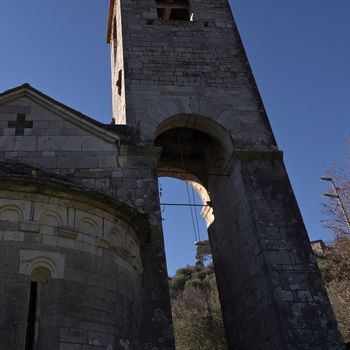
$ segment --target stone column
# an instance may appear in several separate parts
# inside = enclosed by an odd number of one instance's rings
[[[171,308],[169,288],[163,233],[158,191],[158,181],[155,171],[153,178],[148,180],[148,203],[147,208],[150,230],[150,235],[148,240],[142,247],[142,260],[143,264],[142,285],[142,299],[141,303],[143,311],[141,332],[142,346],[142,350],[151,350],[156,349],[171,350],[175,349],[174,339],[172,325]],[[153,194],[149,191],[153,188]]]
[[[150,241],[142,247],[142,256],[144,268],[144,272],[142,278],[142,307],[143,311],[141,333],[142,345],[141,350],[147,350],[159,349],[166,350],[174,350],[175,348],[172,323],[170,297],[166,264],[164,249],[163,234],[159,220],[151,225],[152,232]]]
[[[140,234],[144,238],[140,250],[143,270],[141,276],[141,306],[142,312],[139,319],[141,332],[139,342],[141,350],[152,350],[156,349],[171,350],[175,348],[172,323],[170,297],[167,272],[161,214],[159,201],[157,167],[161,149],[152,145],[141,147],[130,145],[122,145],[118,159],[119,164],[121,164],[123,173],[123,189],[118,194],[124,192],[126,200],[147,218],[148,224]]]
[[[212,198],[215,220],[209,228],[209,232],[229,349],[274,349],[343,349],[337,326],[309,241],[306,230],[282,160],[282,154],[278,152],[238,152],[236,156],[235,165],[230,177],[224,178],[211,177],[208,182],[208,189]]]

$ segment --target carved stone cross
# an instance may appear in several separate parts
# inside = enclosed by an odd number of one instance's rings
[[[17,120],[15,121],[9,121],[8,123],[8,127],[11,128],[15,128],[15,135],[18,136],[23,136],[25,128],[33,128],[33,122],[31,121],[26,121],[25,119],[26,115],[22,113],[18,114],[17,115]]]

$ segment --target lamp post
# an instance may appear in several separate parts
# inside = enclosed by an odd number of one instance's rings
[[[341,209],[350,234],[350,221],[349,216],[341,199],[338,186],[337,188],[334,181],[332,177],[321,177],[320,179],[324,181],[330,182],[332,186],[334,193],[325,193],[324,196],[337,199],[338,202]]]

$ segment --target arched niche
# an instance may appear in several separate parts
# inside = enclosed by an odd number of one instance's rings
[[[4,221],[13,222],[19,222],[23,221],[23,213],[20,207],[19,207],[15,205],[5,205],[0,208],[0,220]]]
[[[88,234],[86,235],[96,236],[98,232],[98,225],[94,219],[88,217],[84,217],[80,220],[79,225],[79,230],[83,233]]]
[[[63,255],[59,253],[43,251],[27,250],[20,250],[20,260],[19,273],[30,276],[40,275],[44,271],[48,271],[41,275],[46,276],[50,275],[50,279],[63,279],[64,277],[65,259]]]
[[[52,226],[53,227],[57,227],[63,225],[63,220],[60,214],[54,211],[50,210],[42,213],[39,219],[39,223],[42,225]]]

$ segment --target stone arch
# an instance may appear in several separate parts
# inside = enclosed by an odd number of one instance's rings
[[[272,149],[236,150],[231,136],[222,126],[207,118],[194,115],[178,115],[167,119],[159,125],[154,137],[154,145],[162,148],[157,169],[158,175],[174,177],[189,181],[204,197],[209,195],[215,220],[209,225],[208,231],[225,326],[230,344],[240,337],[240,334],[250,327],[250,319],[242,317],[243,313],[249,314],[250,310],[245,301],[246,295],[254,295],[253,303],[258,305],[259,301],[254,293],[261,288],[262,284],[273,286],[269,292],[268,298],[272,298],[269,308],[283,301],[275,292],[280,289],[281,280],[274,279],[272,272],[279,265],[288,265],[291,260],[287,260],[290,255],[289,244],[306,252],[309,248],[303,246],[304,242],[300,239],[289,238],[283,249],[274,246],[274,239],[279,238],[277,233],[291,218],[299,216],[295,203],[280,155]],[[243,341],[241,348],[258,348],[260,343],[244,346],[250,342],[248,338]],[[263,319],[265,311],[258,310],[253,317]],[[295,222],[292,232],[297,232],[301,227]],[[271,241],[266,239],[266,232],[271,232]],[[304,267],[310,266],[307,258],[303,261]],[[248,286],[242,294],[242,285]],[[233,326],[232,320],[238,323]],[[282,240],[278,244],[286,242]],[[260,334],[264,334],[264,329]]]
[[[21,208],[15,205],[11,205],[13,204],[9,205],[6,205],[0,208],[0,220],[12,222],[19,222],[23,221],[23,212]]]
[[[39,219],[39,223],[43,225],[51,226],[56,227],[63,225],[63,220],[60,214],[54,211],[50,210],[42,213]]]
[[[167,176],[177,178],[185,181],[193,187],[199,195],[202,201],[203,205],[210,205],[203,208],[201,213],[205,220],[208,227],[214,222],[214,214],[211,205],[211,196],[207,189],[209,178],[215,176],[228,176],[231,169],[234,150],[234,145],[231,135],[227,132],[223,126],[209,118],[195,114],[179,114],[166,119],[159,125],[155,133],[155,145],[163,147],[158,167],[158,176]],[[178,145],[176,145],[176,138],[178,138]]]
[[[130,257],[134,258],[138,256],[137,247],[137,245],[133,238],[129,237],[127,239],[127,249],[130,256]]]
[[[113,244],[124,249],[126,244],[125,239],[126,239],[126,235],[124,231],[118,226],[114,227],[110,230],[110,238]]]
[[[48,252],[42,251],[24,250],[20,250],[20,274],[31,276],[41,276],[46,278],[50,275],[50,279],[62,279],[64,276],[64,271],[65,261],[64,256],[58,253]]]
[[[158,137],[155,141],[156,146],[162,146],[162,152],[158,164],[158,172],[159,176],[166,176],[177,177],[184,180],[189,180],[199,182],[205,186],[210,176],[229,176],[227,168],[230,164],[228,155],[220,143],[213,138],[209,134],[189,128],[176,128],[165,132]]]
[[[47,283],[48,281],[52,279],[52,273],[53,269],[51,265],[49,269],[47,264],[46,262],[44,267],[42,264],[38,264],[37,266],[32,269],[31,274],[30,276],[32,281],[37,281],[43,284]]]
[[[207,228],[213,223],[215,218],[211,204],[211,200],[210,195],[206,188],[201,184],[197,182],[193,181],[187,181],[196,191],[198,194],[201,200],[203,205],[204,205],[201,211],[201,214],[204,219],[206,223]]]
[[[223,126],[212,119],[201,115],[195,114],[178,114],[165,119],[159,124],[155,131],[154,138],[155,139],[161,134],[172,129],[179,128],[187,128],[197,130],[208,134],[215,139],[221,143],[225,148],[228,154],[232,156],[234,149],[233,141],[231,136]]]
[[[31,276],[37,276],[44,271],[43,276],[49,276],[52,278],[58,278],[58,274],[57,269],[55,262],[48,257],[42,256],[38,256],[28,265],[27,270],[27,274]]]
[[[138,243],[134,238],[129,235],[127,235],[126,240],[127,238],[126,249],[128,256],[127,258],[132,267],[139,273],[142,272],[142,263],[140,255],[140,248]]]
[[[47,287],[52,279],[53,265],[45,261],[37,261],[37,266],[31,266],[30,283],[28,293],[28,302],[26,336],[26,348],[32,349],[37,348],[41,338],[43,335],[45,327],[40,321],[45,318],[47,309],[44,300],[49,298],[45,297],[47,294]]]

